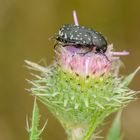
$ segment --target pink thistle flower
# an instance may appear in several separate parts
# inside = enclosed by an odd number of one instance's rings
[[[67,71],[76,75],[78,75],[82,77],[89,77],[87,76],[93,77],[97,77],[99,76],[108,74],[111,70],[111,66],[112,62],[111,58],[109,61],[108,56],[112,57],[111,54],[107,55],[107,56],[99,53],[90,52],[86,54],[80,53],[79,54],[79,49],[74,47],[75,46],[70,46],[62,47],[64,46],[59,46],[57,51],[60,53],[57,53],[58,57],[58,62],[61,66],[64,71]]]
[[[128,55],[129,53],[125,51],[121,52],[113,52],[112,49],[113,49],[113,45],[112,44],[107,46],[109,47],[104,55],[102,53],[88,52],[87,54],[83,54],[82,51],[74,46],[68,46],[62,47],[64,46],[58,46],[56,50],[56,53],[58,58],[57,60],[60,65],[64,71],[71,73],[75,75],[78,75],[82,77],[99,77],[103,75],[110,75],[108,74],[116,75],[121,65],[121,62],[118,56],[117,58],[116,55]]]

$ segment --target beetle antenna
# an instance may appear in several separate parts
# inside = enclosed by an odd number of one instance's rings
[[[77,10],[73,10],[73,14],[74,24],[78,26],[79,25],[77,16],[76,11]]]

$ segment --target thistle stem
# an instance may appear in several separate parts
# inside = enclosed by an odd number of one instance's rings
[[[82,127],[74,127],[76,128],[72,128],[68,133],[68,140],[82,140],[82,138],[83,138],[85,133],[85,129]]]

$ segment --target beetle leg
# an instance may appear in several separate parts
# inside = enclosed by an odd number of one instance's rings
[[[54,49],[56,49],[56,46],[60,43],[55,43],[54,45]]]
[[[102,55],[109,61],[110,61],[106,55],[102,50],[94,52],[97,54],[101,54]]]

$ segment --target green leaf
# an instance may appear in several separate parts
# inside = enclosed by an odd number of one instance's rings
[[[118,112],[118,113],[115,118],[109,131],[107,138],[107,140],[120,140],[121,138],[120,139],[121,127],[121,119],[120,121],[121,116],[121,112]]]
[[[30,140],[38,140],[39,138],[39,132],[38,128],[39,124],[39,110],[38,106],[36,102],[36,98],[34,101],[34,105],[32,115],[32,122],[30,130]]]
[[[32,118],[31,127],[29,127],[29,124],[27,120],[27,130],[29,134],[29,140],[39,140],[40,138],[41,133],[42,133],[46,126],[47,124],[47,120],[44,125],[41,129],[37,128],[39,127],[39,123],[40,119],[39,110],[38,106],[36,102],[36,98],[35,97],[34,103],[32,115]]]
[[[128,86],[133,79],[134,77],[140,69],[140,65],[135,71],[127,76],[123,81],[122,85],[127,86]]]

